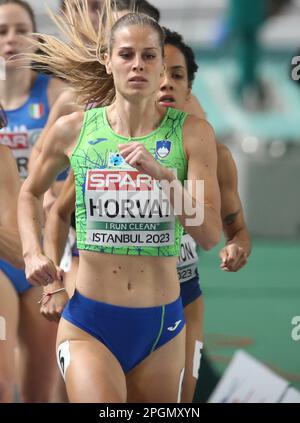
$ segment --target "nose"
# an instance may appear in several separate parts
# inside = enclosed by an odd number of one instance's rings
[[[10,29],[9,29],[7,33],[5,38],[7,43],[8,43],[12,44],[17,42],[17,35],[16,31],[12,28]]]
[[[142,72],[144,69],[144,63],[142,57],[141,57],[138,55],[136,55],[132,68],[133,71],[137,71]]]
[[[174,87],[172,81],[172,80],[167,73],[166,71],[165,74],[164,74],[160,88],[161,91],[173,91]]]

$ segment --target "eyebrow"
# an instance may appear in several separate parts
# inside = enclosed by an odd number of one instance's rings
[[[30,25],[28,23],[20,22],[19,23],[15,23],[14,26],[17,26],[20,27],[22,26],[25,27]],[[0,27],[5,27],[9,25],[6,23],[1,23],[0,21]]]
[[[123,46],[119,47],[119,49],[132,49],[135,47],[129,46]],[[158,48],[156,47],[147,47],[142,50],[158,50]]]
[[[174,70],[183,70],[181,69],[185,70],[185,67],[181,65],[174,65],[176,66],[171,66],[171,69]]]

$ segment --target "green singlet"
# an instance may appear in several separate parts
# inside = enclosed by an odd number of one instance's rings
[[[152,179],[149,175],[141,173],[127,164],[119,152],[118,145],[135,141],[142,143],[145,147],[161,165],[171,169],[182,183],[186,180],[187,170],[187,161],[183,147],[182,134],[183,127],[187,114],[169,107],[159,127],[151,133],[142,137],[128,138],[117,134],[111,129],[106,116],[106,107],[89,110],[85,112],[83,123],[80,136],[71,158],[71,164],[74,171],[76,190],[76,228],[78,249],[113,254],[156,256],[178,256],[182,231],[182,227],[179,220],[175,217],[167,197],[161,188],[159,182]]]

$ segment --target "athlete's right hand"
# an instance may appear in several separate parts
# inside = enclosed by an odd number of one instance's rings
[[[63,281],[63,270],[56,266],[51,259],[41,253],[36,255],[30,255],[24,257],[25,265],[25,272],[27,280],[33,285],[38,286],[45,286],[52,283],[56,280]]]

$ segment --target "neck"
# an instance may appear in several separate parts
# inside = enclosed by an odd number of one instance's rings
[[[153,97],[136,102],[131,102],[117,94],[115,102],[110,107],[108,111],[110,123],[113,130],[121,135],[131,138],[143,136],[148,134],[158,127],[165,112],[165,110],[158,108],[154,101]]]
[[[16,108],[20,106],[28,96],[31,89],[33,76],[33,72],[29,69],[8,69],[6,76],[6,80],[0,80],[0,98],[3,108],[8,110]]]

